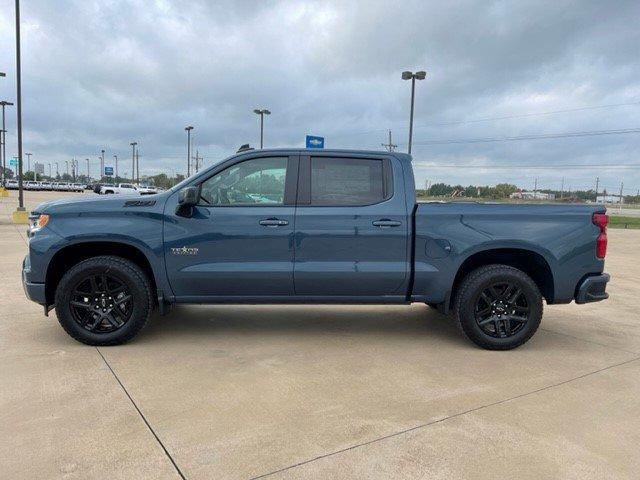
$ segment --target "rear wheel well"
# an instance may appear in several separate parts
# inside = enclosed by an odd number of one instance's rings
[[[152,268],[148,260],[142,251],[137,248],[127,244],[116,242],[86,242],[68,246],[57,252],[49,264],[46,275],[45,284],[46,301],[48,305],[53,305],[57,286],[64,275],[71,267],[84,260],[93,257],[107,255],[112,255],[127,259],[140,267],[147,276],[153,291],[154,299],[156,296],[156,286]]]
[[[474,270],[483,266],[493,264],[498,264],[507,265],[519,269],[528,275],[535,282],[547,303],[553,303],[554,299],[554,290],[553,275],[547,261],[539,254],[530,250],[518,249],[494,249],[476,253],[465,260],[457,272],[452,288],[450,305],[452,305],[457,293],[459,286],[467,275]]]

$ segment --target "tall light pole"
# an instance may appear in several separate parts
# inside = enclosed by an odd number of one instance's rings
[[[25,153],[25,154],[27,157],[28,161],[27,168],[27,172],[30,171],[30,161],[32,154],[33,153]],[[35,168],[34,169],[34,181],[36,181],[36,177]]]
[[[104,169],[105,165],[104,158],[105,151],[103,148],[101,151],[101,165],[100,178],[102,181],[102,177],[104,176]]]
[[[65,161],[66,167],[66,175],[69,176],[69,163],[66,159]]]
[[[258,115],[260,116],[260,149],[264,148],[263,147],[263,142],[264,120],[264,115],[269,115],[272,113],[267,109],[254,109],[253,112]]]
[[[90,159],[88,158],[86,158],[87,168],[87,183],[90,183]]]
[[[132,147],[132,183],[134,182],[135,174],[135,148],[137,144],[137,142],[131,142],[130,144]]]
[[[20,36],[20,9],[19,0],[15,0],[15,18],[16,26],[15,30],[16,36],[16,93],[17,115],[17,132],[18,154],[18,171],[19,205],[16,212],[15,220],[22,223],[26,219],[18,217],[23,217],[26,213],[24,206],[24,200],[22,174],[22,153],[22,110],[21,87],[21,59]]]
[[[59,166],[58,162],[55,162],[56,170],[56,180],[57,178],[58,176],[59,178]]]
[[[419,71],[415,73],[408,71],[403,71],[402,74],[402,80],[411,80],[411,100],[410,117],[409,132],[408,153],[411,154],[412,144],[412,135],[413,125],[414,109],[415,87],[415,80],[422,80],[426,78],[426,71]]]
[[[115,174],[114,183],[117,183],[118,173],[118,159],[117,155],[114,154],[113,156],[115,160]]]
[[[13,106],[13,103],[6,101],[0,101],[0,105],[2,106],[2,126],[1,145],[2,149],[1,154],[2,176],[2,184],[4,185],[6,181],[5,173],[6,165],[6,135],[5,112],[5,106]]]
[[[49,164],[48,162],[49,174],[49,178],[51,178],[51,172],[52,174],[51,167],[52,167],[50,162]]]
[[[190,172],[191,156],[190,152],[191,150],[191,131],[194,127],[190,125],[186,127],[185,126],[185,131],[187,131],[187,163],[187,178],[190,177]]]

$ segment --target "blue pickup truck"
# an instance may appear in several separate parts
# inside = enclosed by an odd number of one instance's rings
[[[423,302],[445,314],[452,313],[462,333],[482,348],[501,350],[512,349],[528,341],[540,325],[544,299],[547,304],[584,303],[606,299],[609,276],[603,272],[607,241],[605,207],[594,205],[522,205],[471,203],[416,203],[411,157],[403,153],[333,150],[278,149],[244,151],[192,176],[165,193],[137,198],[89,197],[43,203],[31,212],[29,251],[23,263],[23,282],[27,297],[44,306],[45,315],[54,307],[61,325],[73,338],[91,345],[115,345],[131,339],[143,328],[155,307],[164,315],[177,303],[217,304],[221,303],[404,304]]]

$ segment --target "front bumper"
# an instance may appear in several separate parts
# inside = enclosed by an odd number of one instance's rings
[[[44,305],[46,304],[45,283],[34,283],[29,281],[29,276],[31,272],[31,267],[28,254],[23,260],[22,273],[22,282],[25,293],[28,299],[39,304]]]
[[[602,274],[589,276],[583,279],[576,290],[575,300],[577,304],[581,304],[599,301],[607,299],[609,295],[606,291],[606,286],[610,279],[610,275],[603,272]]]

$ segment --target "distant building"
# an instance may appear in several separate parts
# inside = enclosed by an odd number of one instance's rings
[[[534,199],[539,200],[555,200],[555,194],[551,193],[536,192],[530,191],[519,191],[510,195],[510,198],[530,200]]]
[[[596,203],[618,204],[623,203],[624,203],[624,197],[620,197],[619,195],[605,194],[601,195],[598,195],[596,199]]]

